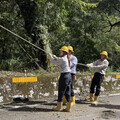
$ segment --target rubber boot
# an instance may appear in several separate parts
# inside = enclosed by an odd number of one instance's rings
[[[85,101],[89,102],[93,102],[94,100],[94,94],[92,93],[90,93],[90,98]]]
[[[71,107],[75,105],[75,96],[74,96],[72,97],[71,98]]]
[[[64,106],[67,102],[65,96],[63,98],[63,104]]]
[[[62,105],[64,103],[60,102],[57,102],[57,107],[52,109],[55,111],[61,111]]]
[[[94,102],[92,104],[97,106],[98,104],[98,96],[95,96],[94,98]]]
[[[71,102],[67,102],[67,107],[64,109],[62,110],[65,112],[71,112]]]

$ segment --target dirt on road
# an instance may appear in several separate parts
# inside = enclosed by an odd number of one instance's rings
[[[56,106],[56,101],[55,101],[52,99],[44,100],[30,101],[26,103],[13,103],[4,104],[0,106],[0,120],[120,120],[120,102],[119,104],[120,99],[120,95],[114,95],[110,96],[105,96],[100,98],[98,106],[92,106],[91,103],[87,103],[84,101],[79,100],[79,98],[77,98],[76,103],[76,105],[72,107],[72,109],[70,113],[66,112],[58,112],[52,111],[52,108]],[[65,107],[64,105],[63,108]]]

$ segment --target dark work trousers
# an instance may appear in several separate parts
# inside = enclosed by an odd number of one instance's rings
[[[65,95],[67,102],[71,102],[71,73],[61,73],[59,81],[58,92],[58,102],[62,102],[63,98],[64,94]]]
[[[74,89],[73,91],[75,79],[75,74],[71,73],[72,80],[71,83],[71,97],[75,96],[74,95]]]
[[[95,95],[95,96],[99,96],[101,88],[101,85],[103,81],[104,77],[104,75],[97,72],[94,74],[94,76],[92,80],[90,89],[90,93],[95,93]],[[95,88],[96,88],[96,92],[95,92]]]

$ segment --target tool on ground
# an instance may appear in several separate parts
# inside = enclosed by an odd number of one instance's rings
[[[17,98],[13,98],[13,101],[16,103],[25,103],[29,102],[29,99],[25,97],[15,97]]]

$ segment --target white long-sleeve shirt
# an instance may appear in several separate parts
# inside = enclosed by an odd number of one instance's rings
[[[91,66],[89,67],[95,69],[95,71],[101,73],[101,74],[105,75],[106,71],[108,67],[109,63],[107,60],[107,59],[102,60],[100,59],[94,62],[89,64]]]
[[[50,55],[52,63],[55,64],[59,65],[59,69],[60,73],[72,72],[71,71],[69,65],[68,59],[66,54],[65,56],[61,57],[55,57],[55,59],[52,55],[51,57]]]

